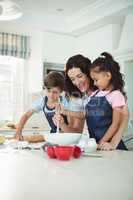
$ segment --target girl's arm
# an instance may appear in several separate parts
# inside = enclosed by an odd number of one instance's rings
[[[118,145],[126,128],[127,128],[129,117],[129,112],[128,107],[129,106],[125,105],[122,110],[121,119],[120,125],[119,128],[116,133],[113,137],[111,141],[111,143],[114,148],[115,149]]]
[[[121,139],[125,129],[127,127],[129,116],[128,106],[126,105],[121,109],[120,114],[121,114],[120,119],[120,123],[118,128],[114,135],[111,139],[110,143],[108,142],[102,141],[101,139],[100,143],[99,148],[103,150],[111,150],[116,149],[116,148],[118,145]]]
[[[112,118],[112,123],[103,137],[100,141],[99,143],[103,142],[107,142],[110,141],[118,129],[120,124],[121,118],[121,112],[122,108],[117,108],[119,107],[113,109]]]

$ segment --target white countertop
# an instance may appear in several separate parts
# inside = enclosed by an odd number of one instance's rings
[[[24,128],[22,132],[25,134],[33,134],[40,133],[41,134],[49,132],[49,130],[45,130],[40,128],[25,128],[25,130]],[[4,135],[11,134],[11,135],[15,134],[16,130],[17,129],[13,129],[6,127],[8,128],[0,128],[0,134],[6,134]]]
[[[45,153],[41,151],[25,151],[23,150],[19,151],[3,152],[0,149],[0,199],[3,200],[59,200],[129,200],[133,200],[133,152],[119,151],[103,152],[103,158],[82,157],[79,159],[73,159],[73,158],[69,161],[61,161],[53,159],[49,159]]]

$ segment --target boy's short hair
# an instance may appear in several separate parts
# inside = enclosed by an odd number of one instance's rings
[[[49,72],[47,76],[45,77],[44,82],[44,88],[50,89],[54,87],[58,87],[62,92],[64,89],[65,83],[65,79],[62,73],[53,71],[54,72]]]

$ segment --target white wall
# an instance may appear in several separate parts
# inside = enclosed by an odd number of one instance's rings
[[[43,53],[43,57],[45,62],[63,63],[65,63],[68,58],[73,55],[75,46],[75,38],[71,36],[58,34],[54,33],[45,32],[44,35]]]
[[[133,59],[129,61],[127,61],[124,63],[125,69],[124,67],[125,80],[125,84],[126,88],[125,86],[127,96],[128,98],[128,105],[130,113],[129,124],[129,132],[133,134],[133,100],[132,102],[133,97],[132,93],[133,89],[132,81],[133,77],[132,79],[133,71]]]
[[[132,79],[133,71],[133,60],[125,62],[125,67],[124,71],[125,77],[126,89],[128,97],[128,101],[129,109],[130,109],[132,113],[132,118],[133,116],[133,107],[132,94],[133,88],[132,81],[133,77]]]
[[[42,90],[42,81],[43,63],[43,33],[38,31],[34,32],[32,32],[31,37],[31,54],[30,58],[27,63],[27,69],[29,80],[29,93],[37,92]]]
[[[119,46],[119,49],[128,49],[133,48],[133,14],[130,14],[126,16],[122,32]]]
[[[133,49],[133,14],[130,14],[126,16],[124,21],[119,23],[117,20],[115,25],[115,23],[108,25],[105,26],[83,35],[77,38],[75,44],[75,54],[78,53],[80,53],[91,58],[94,58],[104,51],[108,51],[112,53],[115,51],[115,53],[118,52],[117,55],[119,58],[119,52],[123,51],[124,49],[126,53],[126,50],[131,49],[129,50]]]
[[[53,33],[34,31],[31,35],[31,56],[28,63],[29,69],[29,92],[32,93],[40,92],[42,89],[42,81],[43,75],[42,77],[43,69],[43,63],[45,62],[64,63],[66,62],[67,58],[73,55],[74,49],[74,44],[75,38],[74,38],[70,36],[62,35]]]
[[[31,56],[28,63],[29,70],[28,68],[29,74],[29,92],[32,93],[40,92],[42,89],[42,84],[43,75],[42,77],[43,69],[43,63],[46,62],[61,63],[65,64],[67,59],[72,55],[73,55],[74,50],[74,46],[75,38],[70,36],[62,35],[53,33],[45,32],[34,31],[31,35]]]
[[[90,32],[82,36],[78,37],[76,42],[75,49],[75,54],[81,53],[82,54],[92,59],[94,59],[97,55],[98,57],[100,53],[104,51],[112,51],[112,25],[108,25],[108,26],[103,27],[96,30],[92,32]]]

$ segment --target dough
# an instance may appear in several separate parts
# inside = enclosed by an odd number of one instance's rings
[[[45,141],[44,136],[39,134],[36,134],[32,135],[23,135],[24,141],[29,141],[27,142],[34,143],[41,142]]]

